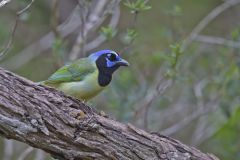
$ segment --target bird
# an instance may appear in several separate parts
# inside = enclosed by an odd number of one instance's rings
[[[87,57],[76,60],[71,63],[65,65],[59,69],[54,73],[46,80],[41,82],[41,84],[52,87],[78,99],[85,101],[87,101],[97,95],[111,83],[113,73],[121,66],[129,66],[128,62],[120,57],[119,54],[114,51],[106,49],[108,50],[101,50],[91,54]]]

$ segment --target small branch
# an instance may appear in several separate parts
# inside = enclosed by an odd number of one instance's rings
[[[34,2],[34,0],[31,0],[31,1],[26,7],[21,10],[17,12],[17,15],[18,17],[29,9]]]
[[[38,149],[36,152],[36,154],[35,159],[38,160],[44,160],[45,158],[45,153],[41,150]]]
[[[50,47],[51,49],[53,42],[54,44],[55,38],[53,32],[49,32],[49,33],[45,35],[37,41],[33,43],[14,56],[9,59],[9,60],[2,62],[2,66],[9,69],[13,70],[20,67],[28,62],[32,59],[37,56],[41,53],[48,50]],[[59,32],[62,38],[64,38],[68,36],[78,29],[81,25],[81,20],[79,16],[79,6],[77,6],[72,12],[68,18],[61,24],[56,28]],[[106,40],[102,40],[102,38],[97,37],[97,38],[90,42],[86,44],[85,51],[87,52],[98,46]],[[112,18],[109,24],[112,24],[112,26],[115,26],[115,22]],[[116,18],[116,20],[119,20],[118,15],[114,13],[112,17]],[[120,0],[116,0],[116,2],[120,3]],[[94,27],[98,27],[98,25],[94,25]],[[18,60],[21,59],[21,61]]]
[[[13,42],[14,36],[15,36],[15,32],[17,27],[18,21],[18,17],[15,21],[15,22],[12,28],[11,34],[6,46],[4,48],[0,53],[0,59],[4,59],[2,58],[6,55],[10,48]]]
[[[204,43],[217,45],[221,45],[234,48],[238,48],[239,50],[240,46],[240,42],[229,40],[225,39],[221,37],[211,36],[201,35],[197,35],[194,40],[195,41]]]
[[[157,159],[164,160],[169,159],[184,160],[219,160],[211,154],[205,154],[194,148],[185,145],[178,141],[168,137],[153,133],[149,133],[135,127],[130,124],[123,124],[108,118],[103,117],[98,114],[91,108],[85,104],[54,89],[36,84],[3,69],[0,69],[0,135],[4,137],[17,140],[28,144],[35,148],[39,148],[49,153],[54,157],[61,160],[66,159],[72,160],[75,159],[97,159],[101,160],[112,159],[120,159],[124,160],[139,159]],[[86,116],[79,117],[79,112],[84,112]],[[26,155],[32,150],[29,149],[21,155]]]
[[[59,20],[59,5],[60,1],[58,0],[53,0],[52,2],[53,4],[52,11],[51,24],[52,28],[55,38],[59,38],[60,34],[58,30]]]
[[[161,134],[167,135],[171,135],[177,132],[182,129],[190,123],[201,116],[211,111],[215,111],[218,106],[218,105],[215,101],[214,99],[213,101],[209,102],[206,106],[205,108],[200,108],[193,112],[194,113],[189,114],[189,116],[184,117],[183,120],[182,120],[175,124],[165,129],[160,131]]]
[[[115,5],[110,5],[113,3],[119,5],[120,0],[111,1],[111,3],[107,0],[103,0],[101,1],[97,1],[94,8],[90,11],[89,12],[91,13],[86,20],[85,24],[84,26],[80,26],[82,27],[74,45],[70,54],[70,59],[73,60],[79,57],[79,55],[81,52],[82,49],[84,54],[86,52],[85,45],[85,40],[89,33],[95,31],[104,21],[108,16],[109,14],[108,15],[109,10],[112,11]],[[84,17],[83,19],[85,19]],[[108,7],[109,6],[111,7]]]
[[[78,36],[71,52],[69,56],[71,61],[77,58],[81,49],[82,45],[83,47],[84,40],[87,35],[90,31],[91,30],[95,27],[96,27],[97,23],[98,23],[102,22],[105,17],[101,16],[104,11],[106,3],[109,2],[106,0],[101,0],[103,1],[98,1],[97,3],[90,13],[91,13],[86,21],[85,25],[80,26],[85,28],[81,28],[80,32]],[[92,5],[94,4],[92,1]]]
[[[148,122],[148,118],[147,113],[148,115],[149,108],[154,100],[161,95],[172,85],[173,81],[172,79],[167,79],[164,77],[162,77],[161,70],[162,69],[159,69],[156,75],[158,75],[159,76],[155,78],[155,80],[149,88],[145,95],[137,102],[136,103],[133,108],[137,108],[137,109],[134,114],[134,118],[135,120],[139,118],[142,113],[144,113],[144,123],[143,123],[145,128],[147,128]]]
[[[13,142],[14,141],[5,139],[4,142],[4,151],[3,156],[4,154],[3,159],[4,160],[11,160],[13,153]]]
[[[41,53],[47,50],[52,47],[52,46],[55,41],[55,37],[53,32],[49,32],[37,41],[33,43],[11,58],[5,62],[2,63],[2,67],[3,66],[12,70],[13,70],[20,67],[24,64],[28,62],[32,59],[37,56]],[[62,38],[64,38],[68,36],[73,32],[79,27],[81,23],[78,15],[77,14],[78,10],[79,12],[79,7],[75,7],[69,17],[61,24],[57,27],[57,29],[60,34]],[[18,60],[21,59],[21,61]]]
[[[174,80],[168,79],[164,79],[164,81],[162,82],[157,83],[156,88],[149,91],[146,97],[146,101],[142,107],[143,108],[138,108],[143,111],[144,111],[144,128],[148,129],[148,117],[149,109],[151,106],[151,105],[156,98],[160,96],[172,85],[173,81]]]
[[[7,54],[9,50],[12,45],[14,38],[18,23],[19,19],[20,16],[29,9],[34,1],[35,0],[31,0],[31,1],[26,7],[19,11],[18,11],[16,15],[17,15],[15,22],[12,28],[11,35],[6,46],[4,48],[0,53],[0,59],[1,59]],[[0,6],[1,8],[1,3],[4,3],[4,1],[3,1],[1,2],[0,1]],[[5,0],[5,5],[6,3],[7,2],[7,3],[11,1],[6,1]]]
[[[29,147],[26,149],[20,154],[18,159],[16,160],[25,160],[28,155],[34,150],[32,147]]]
[[[134,14],[133,17],[132,21],[130,21],[129,28],[131,29],[135,29],[136,31],[136,26],[139,13],[139,12],[136,11],[132,14]],[[120,54],[128,51],[133,44],[135,39],[136,38],[132,39],[131,40],[120,52]],[[148,1],[145,1],[146,4]],[[129,1],[126,2],[131,3]]]
[[[0,8],[3,7],[11,1],[12,0],[2,0],[0,3]]]
[[[81,22],[80,30],[75,43],[72,48],[72,50],[70,54],[70,55],[72,54],[85,56],[85,49],[86,37],[85,32],[86,22],[89,12],[89,11],[91,7],[92,6],[88,4],[87,6],[86,1],[80,1],[78,0],[78,5],[80,9],[79,15]]]
[[[192,42],[192,41],[196,39],[196,38],[204,29],[207,25],[223,12],[232,7],[240,3],[240,0],[230,0],[226,1],[223,1],[225,2],[215,8],[206,16],[200,21],[192,31],[188,37],[185,40],[182,45],[182,50],[185,51]]]
[[[99,46],[106,41],[106,38],[102,35],[100,33],[100,35],[91,41],[87,43],[85,48],[87,52],[88,51],[98,47]],[[115,5],[117,6],[113,7],[113,11],[110,22],[109,22],[108,26],[113,27],[111,28],[116,28],[120,18],[120,7],[119,5]]]

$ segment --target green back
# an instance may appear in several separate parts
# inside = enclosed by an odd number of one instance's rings
[[[83,80],[86,76],[87,75],[92,73],[97,69],[95,64],[92,62],[87,58],[83,58],[78,60],[77,60],[70,64],[68,64],[64,66],[59,69],[52,75],[48,78],[49,79],[43,82],[46,84],[58,84],[64,82],[70,82],[79,81]]]

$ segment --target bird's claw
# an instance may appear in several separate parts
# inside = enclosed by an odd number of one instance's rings
[[[72,116],[77,119],[80,120],[86,117],[86,114],[84,112],[80,110],[81,111],[76,112],[76,111],[70,113],[71,115]]]

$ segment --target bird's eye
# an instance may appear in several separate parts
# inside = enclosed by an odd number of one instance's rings
[[[116,61],[117,57],[115,54],[107,54],[109,60],[112,61]]]

